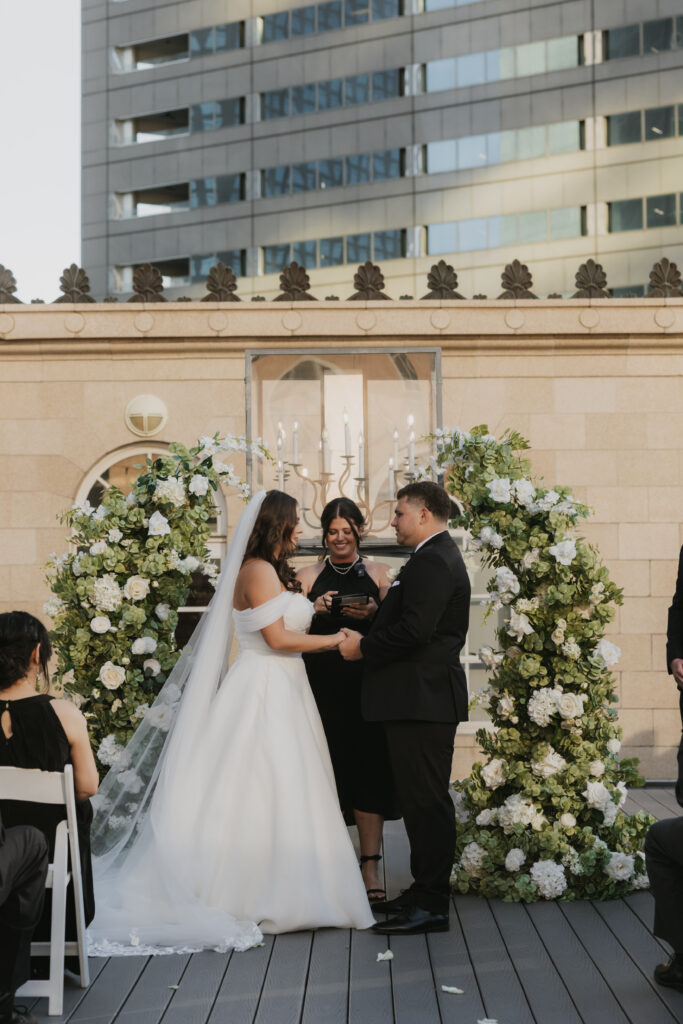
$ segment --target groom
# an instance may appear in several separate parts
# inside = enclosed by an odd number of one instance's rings
[[[365,720],[383,722],[398,798],[410,844],[413,885],[396,899],[373,904],[373,909],[397,914],[372,930],[391,935],[448,930],[450,879],[455,850],[455,817],[449,787],[455,730],[459,721],[467,720],[467,685],[458,657],[468,630],[470,587],[467,571],[457,546],[448,533],[448,521],[454,514],[454,506],[444,489],[432,482],[415,482],[398,491],[393,525],[398,543],[415,549],[389,590],[366,637],[350,630],[338,649],[347,660],[366,659],[361,703]]]

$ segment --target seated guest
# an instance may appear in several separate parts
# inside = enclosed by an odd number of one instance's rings
[[[92,819],[92,809],[88,798],[97,792],[98,776],[84,716],[71,702],[36,692],[41,679],[45,678],[45,689],[49,686],[48,663],[52,650],[46,629],[40,621],[26,612],[14,611],[0,614],[0,765],[59,772],[70,762],[73,767],[86,923],[94,918],[94,901],[89,832]],[[6,826],[34,825],[44,833],[52,857],[56,826],[65,816],[65,807],[0,799],[0,811]],[[44,913],[35,933],[36,939],[47,940],[50,934],[50,910],[48,897]],[[67,905],[67,939],[76,940],[74,902],[70,898]]]
[[[44,900],[48,861],[47,843],[40,831],[32,826],[20,826],[5,831],[0,819],[0,1024],[36,1024],[36,1020],[25,1008],[14,1005],[14,993],[29,977],[30,944],[33,932],[40,918]]]
[[[674,952],[669,962],[655,966],[654,977],[659,984],[683,991],[683,816],[659,821],[650,828],[645,840],[646,865],[650,881],[650,887],[655,901],[654,934],[668,943]]]

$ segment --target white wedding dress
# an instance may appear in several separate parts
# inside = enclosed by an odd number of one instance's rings
[[[374,923],[351,841],[340,811],[326,740],[301,656],[270,650],[259,630],[282,617],[287,629],[305,633],[312,619],[312,605],[303,595],[286,591],[256,608],[231,612],[240,651],[236,661],[212,693],[201,715],[194,716],[192,668],[174,732],[164,748],[164,762],[146,813],[131,830],[128,843],[95,863],[96,916],[88,931],[91,956],[184,952],[202,949],[246,949],[261,942],[262,934],[323,927],[366,928]],[[123,759],[118,778],[130,782],[129,760]],[[203,691],[194,687],[199,700]]]

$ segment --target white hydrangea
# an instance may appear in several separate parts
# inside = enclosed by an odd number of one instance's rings
[[[539,860],[532,865],[530,872],[531,878],[536,885],[539,893],[543,898],[549,900],[559,898],[567,887],[567,882],[564,867],[551,860]]]
[[[504,760],[497,758],[491,760],[488,764],[482,767],[481,772],[482,779],[487,787],[494,790],[505,783],[505,769],[507,766]]]
[[[209,481],[207,477],[201,474],[194,474],[191,479],[188,487],[189,493],[202,496],[207,494],[209,486]]]
[[[519,871],[523,865],[526,859],[524,851],[519,848],[511,848],[508,852],[505,858],[505,867],[507,871],[513,873]]]
[[[608,740],[606,745],[608,750],[612,755],[616,755],[620,752],[621,746],[621,741],[617,738],[612,738]]]
[[[498,810],[498,822],[505,834],[512,834],[515,825],[521,825],[525,827],[532,824],[538,812],[534,804],[519,793],[516,793],[507,798],[503,804]]]
[[[100,505],[96,510],[93,515],[93,521],[103,521],[109,514],[109,510],[104,505]]]
[[[456,822],[464,824],[470,819],[470,813],[465,804],[465,799],[464,794],[459,790],[454,791],[453,800],[455,811]]]
[[[122,539],[123,535],[122,531],[117,528],[111,528],[108,532],[107,537],[110,543],[116,544]]]
[[[566,766],[566,760],[556,751],[550,746],[543,760],[532,762],[532,773],[543,778],[548,778],[564,770]]]
[[[504,604],[509,604],[512,600],[520,591],[520,585],[519,581],[515,575],[509,568],[502,566],[497,569],[494,582],[494,588],[491,594],[496,594]]]
[[[633,856],[620,852],[613,852],[608,863],[604,866],[604,872],[612,879],[618,881],[628,881],[634,873],[635,865]]]
[[[82,556],[80,552],[74,558],[72,563],[71,568],[73,575],[78,577],[82,575],[84,571],[81,562]]]
[[[109,631],[111,627],[111,620],[106,616],[96,616],[90,620],[90,628],[92,632],[99,634],[103,634]]]
[[[483,862],[486,855],[485,849],[475,842],[470,842],[463,849],[461,857],[461,866],[467,873],[473,877],[481,877],[483,872]]]
[[[566,538],[559,543],[549,547],[549,553],[555,558],[558,563],[566,566],[570,566],[576,555],[576,540]]]
[[[489,482],[486,486],[489,491],[491,499],[496,502],[503,503],[510,503],[511,499],[511,487],[510,478],[497,478]]]
[[[146,659],[143,663],[143,670],[149,670],[153,676],[157,676],[161,670],[161,666],[159,661],[155,659]]]
[[[583,874],[583,870],[578,852],[571,846],[567,855],[563,859],[563,861],[568,868],[571,874],[575,875],[579,875]]]
[[[171,530],[167,519],[158,510],[149,518],[148,527],[148,536],[160,536],[170,534]]]
[[[572,660],[578,660],[581,655],[581,649],[576,640],[572,636],[562,644],[562,651],[566,656]]]
[[[124,596],[131,601],[141,601],[149,594],[150,586],[150,580],[139,575],[135,575],[128,578],[123,589]]]
[[[497,818],[497,813],[496,809],[485,808],[477,814],[475,820],[477,825],[484,827],[495,825]]]
[[[507,631],[510,636],[514,637],[517,641],[521,641],[525,635],[529,635],[535,632],[526,614],[517,612],[513,609],[511,612],[511,616],[507,624]]]
[[[598,778],[599,778],[603,775],[605,771],[605,767],[604,763],[600,759],[596,759],[590,763],[589,768],[590,774]]]
[[[159,480],[154,491],[153,498],[155,502],[168,502],[177,508],[185,504],[186,500],[186,493],[183,483],[174,477],[163,480]]]
[[[521,598],[516,601],[514,607],[517,612],[528,614],[532,614],[539,610],[539,598],[535,597],[530,599]]]
[[[548,511],[555,506],[560,499],[560,495],[554,490],[549,490],[546,494],[537,499],[537,504],[540,509],[544,511]]]
[[[646,872],[635,873],[630,881],[633,888],[637,890],[645,889],[649,888],[650,884],[649,877]]]
[[[168,730],[173,720],[173,712],[169,704],[159,703],[154,705],[146,711],[145,716],[146,721],[153,727],[164,731]]]
[[[544,727],[549,725],[552,717],[557,712],[557,701],[555,691],[547,688],[536,691],[532,696],[527,703],[527,713],[530,720],[539,726]]]
[[[502,536],[489,526],[484,526],[479,534],[477,549],[478,549],[482,546],[488,546],[497,550],[499,550],[503,547],[504,543]]]
[[[132,795],[138,794],[143,786],[143,781],[135,771],[129,768],[119,773],[116,780]]]
[[[66,607],[65,602],[55,595],[52,595],[43,605],[43,612],[51,618],[54,618],[62,612]]]
[[[98,676],[99,681],[109,690],[116,690],[125,680],[126,672],[124,667],[115,664],[109,660],[101,666]]]
[[[93,602],[96,608],[101,611],[115,611],[120,607],[123,599],[120,587],[118,583],[115,575],[108,573],[95,579],[93,586]]]
[[[612,643],[604,638],[602,638],[593,650],[593,656],[602,660],[605,666],[617,665],[621,655],[621,650],[617,645]]]
[[[79,515],[92,516],[94,512],[94,508],[87,499],[81,503],[77,503],[73,504],[71,508]]]
[[[200,567],[201,563],[199,559],[192,555],[188,555],[178,563],[182,572],[194,572]]]
[[[560,824],[563,829],[570,829],[576,827],[577,820],[575,816],[569,812],[565,812],[560,816],[559,821]]]
[[[621,780],[616,783],[616,788],[619,792],[619,797],[617,801],[617,805],[620,809],[623,806],[628,796],[628,790],[625,782]]]
[[[108,766],[112,766],[122,753],[124,748],[118,744],[113,734],[108,734],[101,742],[98,748],[97,757],[101,764]]]
[[[169,616],[170,612],[170,606],[165,603],[160,603],[156,605],[154,610],[157,617],[162,622],[167,620]]]
[[[157,646],[157,642],[152,636],[145,636],[135,639],[132,645],[131,650],[134,655],[149,654],[153,654],[156,650]]]
[[[494,652],[490,646],[483,646],[478,653],[478,657],[488,670],[495,670],[502,662],[504,658],[504,654],[501,652]]]
[[[137,707],[132,717],[139,720],[143,719],[149,707],[149,703],[143,703]]]
[[[513,481],[512,488],[515,497],[518,503],[523,506],[528,506],[534,502],[536,493],[536,489],[534,485],[529,479],[525,478]]]
[[[107,550],[107,543],[103,540],[99,540],[91,545],[89,552],[90,554],[95,556],[97,555],[104,554]]]

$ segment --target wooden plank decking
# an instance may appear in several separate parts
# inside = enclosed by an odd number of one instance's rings
[[[364,933],[328,930],[268,937],[263,947],[243,954],[91,959],[92,983],[86,992],[68,983],[63,1016],[48,1017],[45,999],[33,1003],[33,1012],[42,1024],[322,1024],[473,1024],[487,1017],[501,1024],[671,1024],[683,1021],[683,994],[658,987],[652,979],[652,968],[669,954],[651,932],[652,896],[641,891],[623,900],[603,903],[542,902],[528,906],[456,896],[451,905],[451,932],[392,940]],[[384,867],[390,893],[408,885],[407,841],[400,822],[386,827]],[[672,789],[654,788],[632,791],[627,808],[632,812],[642,808],[662,819],[680,813]],[[377,963],[376,954],[392,946],[394,960]],[[460,987],[462,995],[443,993],[441,985]]]

